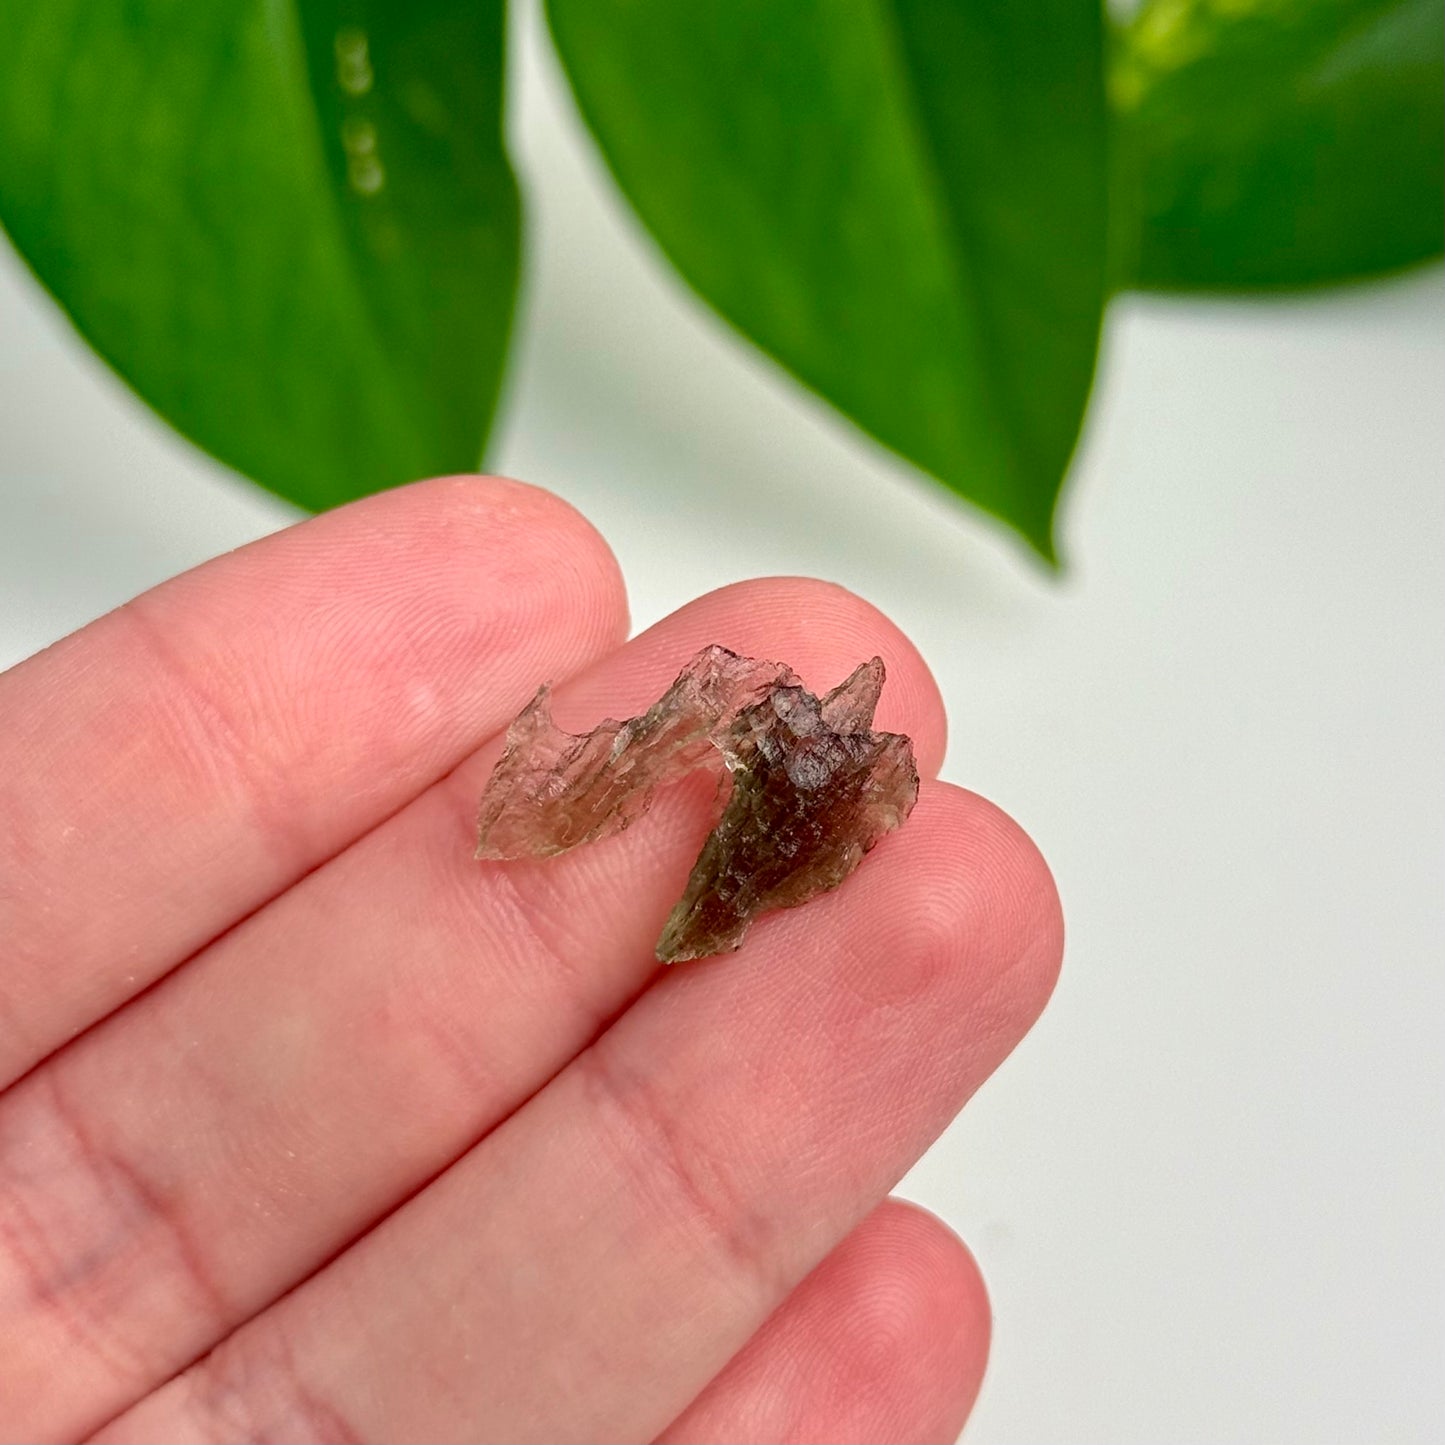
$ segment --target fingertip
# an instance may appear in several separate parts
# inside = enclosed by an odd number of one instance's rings
[[[510,585],[522,589],[560,596],[573,619],[596,620],[611,643],[620,642],[627,634],[629,614],[625,582],[615,555],[597,528],[573,504],[544,488],[509,477],[481,474],[457,474],[420,481],[352,504],[350,509],[368,509],[365,521],[394,535],[413,532],[415,541],[431,560],[455,561],[463,568],[485,549],[488,560],[487,576],[473,580],[496,590]]]
[[[940,784],[940,798],[966,821],[979,859],[992,879],[997,911],[1014,936],[1013,958],[1008,976],[1024,1027],[1030,1027],[1046,1007],[1059,978],[1063,960],[1065,927],[1062,904],[1054,874],[1032,836],[1007,812],[979,794],[948,784]]]
[[[13,1077],[447,774],[521,707],[543,678],[561,682],[613,652],[627,634],[626,598],[616,560],[591,524],[560,497],[509,479],[459,475],[433,479],[361,499],[271,535],[163,583],[6,675],[8,807],[46,821],[84,815],[90,823],[50,837],[30,897],[114,899],[108,909],[29,908],[9,924],[21,959],[2,981],[0,1011],[25,1009],[28,1037],[0,1050],[0,1079]],[[56,975],[56,929],[65,932],[65,967]]]
[[[913,813],[900,832],[885,840],[888,875],[879,867],[876,887],[902,889],[908,904],[873,913],[880,936],[874,955],[885,963],[877,975],[877,988],[907,996],[941,988],[965,987],[977,1006],[988,1007],[990,1033],[1016,1043],[1039,1016],[1052,993],[1062,961],[1063,923],[1058,893],[1051,871],[1034,842],[1011,816],[983,797],[947,782],[926,783]]]
[[[963,1240],[937,1216],[913,1202],[890,1197],[870,1217],[871,1241],[894,1258],[893,1285],[901,1297],[900,1311],[916,1322],[916,1339],[933,1357],[930,1373],[956,1381],[956,1391],[938,1393],[928,1437],[952,1441],[964,1425],[979,1392],[986,1369],[991,1340],[992,1313],[986,1284],[976,1259]]]
[[[673,1445],[686,1441],[759,1439],[893,1442],[952,1441],[957,1437],[978,1394],[987,1361],[990,1323],[987,1295],[972,1255],[952,1231],[927,1210],[890,1198],[869,1213],[777,1310],[743,1351],[661,1439]]]

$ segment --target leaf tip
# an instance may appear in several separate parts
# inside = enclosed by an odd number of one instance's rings
[[[1055,576],[1061,575],[1064,569],[1064,563],[1056,546],[1051,527],[1041,532],[1030,530],[1024,531],[1023,535],[1037,557],[1042,561],[1049,573]]]

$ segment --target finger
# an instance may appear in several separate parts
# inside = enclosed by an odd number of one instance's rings
[[[943,784],[929,784],[907,826],[883,842],[846,886],[801,910],[765,918],[737,957],[669,973],[537,1096],[405,1207],[105,1433],[108,1440],[239,1433],[307,1439],[338,1429],[358,1438],[512,1440],[652,1438],[694,1399],[805,1274],[880,1200],[1023,1033],[1053,984],[1062,940],[1056,898],[1046,868],[1018,829],[981,800]]]
[[[63,1360],[68,1388],[31,1397],[30,1412],[0,1421],[0,1433],[75,1433],[106,1419],[318,1266],[525,1101],[617,1014],[657,970],[652,947],[710,823],[714,785],[676,790],[633,828],[594,847],[542,863],[481,866],[471,859],[476,800],[496,743],[465,768],[230,933],[161,985],[41,1067],[0,1102],[0,1378],[37,1381]],[[875,651],[890,663],[880,722],[915,734],[924,768],[935,768],[943,747],[943,711],[927,669],[900,633],[867,604],[827,584],[785,580],[729,587],[676,614],[560,690],[558,719],[583,726],[654,700],[687,657],[711,640],[787,660],[818,685],[835,682]]]
[[[625,603],[615,562],[596,532],[564,502],[534,488],[491,478],[450,478],[374,497],[254,544],[166,583],[0,677],[0,940],[0,1087],[411,798],[505,721],[544,677],[564,677],[615,646],[626,632]]]
[[[991,1318],[985,1286],[970,1253],[946,1227],[924,1211],[891,1199],[868,1216],[792,1293],[723,1371],[663,1434],[658,1445],[685,1445],[689,1442],[855,1442],[879,1445],[955,1441],[980,1388],[988,1351]]]

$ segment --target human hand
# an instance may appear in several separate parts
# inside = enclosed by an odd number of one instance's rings
[[[987,1349],[988,1306],[972,1260],[940,1223],[884,1196],[1024,1033],[1052,988],[1062,945],[1057,899],[1044,863],[1012,822],[973,795],[931,780],[943,753],[942,705],[921,658],[879,613],[836,587],[793,579],[743,583],[703,597],[630,642],[617,567],[596,534],[562,502],[521,484],[473,478],[421,483],[320,517],[172,580],[0,677],[0,1439],[139,1440],[947,1440],[957,1432],[977,1390]],[[911,734],[924,784],[915,814],[837,892],[758,922],[740,954],[661,971],[651,949],[708,827],[713,783],[697,777],[668,791],[633,829],[560,859],[499,865],[472,861],[474,810],[506,723],[544,678],[557,681],[556,719],[579,730],[647,706],[703,643],[788,662],[816,689],[879,653],[889,668],[877,726]]]

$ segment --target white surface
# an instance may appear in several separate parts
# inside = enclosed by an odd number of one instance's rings
[[[493,467],[556,489],[594,518],[622,558],[641,625],[702,590],[747,575],[805,571],[842,581],[888,610],[914,637],[938,673],[953,719],[947,775],[997,799],[1033,832],[1056,869],[1072,934],[1063,981],[1045,1020],[906,1184],[972,1241],[990,1281],[996,1310],[995,1354],[970,1442],[1435,1440],[1442,1414],[1445,940],[1445,598],[1445,278],[1438,272],[1309,302],[1239,305],[1131,302],[1114,310],[1090,431],[1067,498],[1065,580],[1049,582],[1001,535],[855,436],[749,352],[679,287],[616,201],[527,22],[517,112],[535,244],[519,356]],[[92,359],[8,254],[0,255],[0,664],[15,660],[165,576],[288,521],[290,512],[175,441]]]

